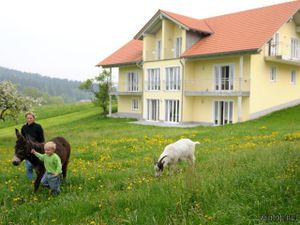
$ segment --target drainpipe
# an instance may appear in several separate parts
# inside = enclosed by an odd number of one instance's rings
[[[141,85],[142,96],[141,101],[142,101],[141,104],[141,119],[143,119],[144,105],[144,97],[143,99],[144,94],[144,90],[143,85],[144,87],[143,83],[144,85],[144,77],[143,64],[142,66],[143,62],[144,61],[138,61],[137,63],[136,61],[136,66],[142,70],[142,76],[143,74]]]
[[[241,122],[242,108],[242,88],[243,72],[244,60],[243,56],[240,56],[239,69],[239,93],[240,93],[238,97],[238,122]]]
[[[184,79],[184,73],[185,69],[183,61],[181,60],[183,60],[181,57],[180,62],[182,66],[182,73],[181,88],[182,92],[181,97],[181,116],[180,120],[181,120],[180,122],[182,125],[183,121],[183,101],[184,87],[183,88],[184,81],[183,83]]]

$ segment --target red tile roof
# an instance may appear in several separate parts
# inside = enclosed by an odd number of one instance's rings
[[[126,44],[108,57],[103,60],[96,65],[97,66],[101,66],[105,67],[112,66],[117,66],[121,65],[132,64],[141,61],[142,59],[143,42],[140,40],[131,40]]]
[[[191,57],[205,55],[217,54],[260,49],[272,36],[277,30],[293,16],[300,7],[300,0],[264,7],[226,15],[205,19],[205,20],[214,33],[197,42],[197,43],[183,53],[182,57]]]
[[[200,20],[189,17],[161,10],[156,13],[155,17],[160,15],[160,12],[166,15],[172,19],[192,30],[208,33],[212,33],[200,40],[182,54],[182,57],[188,58],[219,54],[223,54],[246,51],[258,51],[265,43],[269,41],[273,34],[297,12],[300,8],[300,0],[249,10]],[[132,40],[115,52],[113,54],[96,65],[99,66],[116,66],[134,63],[142,60],[142,51],[143,45],[141,40]],[[141,30],[138,34],[142,34]],[[150,19],[154,20],[155,18]]]
[[[197,31],[208,33],[212,33],[213,32],[207,24],[205,20],[201,20],[185,16],[170,12],[163,10],[159,10],[164,13],[168,16],[175,20],[184,25],[190,29]]]

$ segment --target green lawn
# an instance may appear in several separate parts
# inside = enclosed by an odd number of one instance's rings
[[[172,224],[176,225],[187,224],[283,224],[300,224],[300,213],[300,106],[274,113],[261,119],[239,124],[220,127],[170,128],[138,125],[129,123],[131,119],[119,119],[103,118],[99,116],[100,109],[88,104],[80,104],[37,108],[38,122],[43,125],[47,139],[57,136],[63,136],[71,142],[72,151],[67,180],[62,186],[62,194],[53,198],[46,189],[41,188],[34,195],[32,184],[25,178],[25,164],[15,168],[11,163],[15,140],[14,128],[20,128],[22,124],[16,125],[9,121],[0,125],[0,224],[138,224]],[[196,165],[194,170],[183,163],[177,167],[181,170],[173,175],[164,174],[159,178],[154,178],[153,157],[158,157],[166,145],[183,137],[201,142],[196,149]]]

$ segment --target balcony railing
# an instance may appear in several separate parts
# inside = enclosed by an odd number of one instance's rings
[[[218,80],[210,79],[185,80],[184,85],[185,94],[188,96],[221,96],[225,95],[232,96],[249,96],[250,90],[250,81],[249,79],[239,78],[235,79],[223,78],[221,79],[216,79]]]
[[[145,61],[152,61],[166,59],[173,59],[178,58],[175,54],[175,49],[173,48],[164,48],[162,52],[162,49],[159,55],[157,51],[157,50],[154,49],[150,50],[146,50],[145,53]]]
[[[110,92],[113,95],[142,95],[143,91],[182,91],[182,88],[184,88],[184,92],[186,96],[249,96],[250,92],[250,79],[239,78],[237,79],[221,79],[217,80],[209,79],[205,79],[185,80],[182,84],[182,80],[175,80],[167,81],[163,80],[150,82],[146,81],[143,82],[144,86],[141,85],[141,83],[135,84],[131,83],[131,84],[125,82],[113,83],[113,86]]]
[[[241,94],[239,93],[247,94],[250,90],[250,79],[243,79],[237,78],[239,79],[218,79],[220,80],[207,79],[185,80],[182,85],[182,80],[158,81],[150,81],[152,82],[145,81],[144,84],[145,91],[181,91],[183,86],[185,93],[193,93],[203,95],[207,94],[208,95],[216,95],[232,93],[233,94]]]
[[[265,50],[265,56],[270,58],[271,57],[278,57],[283,60],[291,60],[300,61],[300,41],[294,40],[289,43],[287,42],[276,42],[278,43],[273,42],[269,42],[266,47]]]
[[[137,83],[119,82],[114,82],[110,91],[110,94],[115,95],[142,95],[143,88],[141,84],[142,83]]]

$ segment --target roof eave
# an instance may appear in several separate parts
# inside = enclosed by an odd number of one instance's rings
[[[256,48],[254,49],[238,50],[239,51],[223,52],[207,54],[198,54],[187,56],[182,56],[182,58],[189,60],[197,59],[213,58],[220,56],[241,55],[239,54],[255,54],[259,53],[261,49],[260,48]]]
[[[139,61],[126,62],[122,63],[108,64],[103,65],[99,64],[96,65],[96,67],[110,68],[115,67],[127,66],[131,65],[135,65],[141,62],[141,60],[137,60]]]

